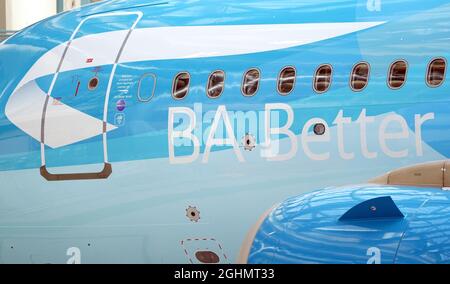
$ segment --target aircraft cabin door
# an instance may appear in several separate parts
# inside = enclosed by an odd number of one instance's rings
[[[85,17],[75,30],[66,45],[61,48],[61,57],[55,73],[48,78],[48,88],[47,97],[43,110],[41,129],[41,175],[49,181],[80,180],[107,179],[112,173],[112,167],[108,158],[108,132],[113,131],[117,128],[108,122],[108,104],[115,73],[124,49],[134,29],[142,17],[142,13],[138,12],[114,12]]]

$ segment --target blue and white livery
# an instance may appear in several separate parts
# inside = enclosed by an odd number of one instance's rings
[[[450,263],[449,223],[450,151],[450,99],[448,74],[450,10],[449,1],[310,0],[180,1],[108,0],[61,14],[26,28],[0,44],[0,263],[419,263]],[[347,210],[355,219],[342,219]]]

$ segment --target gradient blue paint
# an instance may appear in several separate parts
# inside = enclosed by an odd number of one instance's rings
[[[85,262],[179,263],[188,262],[179,241],[187,238],[214,237],[221,242],[230,259],[235,260],[245,234],[263,212],[278,202],[318,188],[364,182],[373,177],[402,166],[450,158],[450,118],[449,75],[441,87],[432,90],[424,83],[427,63],[436,56],[450,58],[448,33],[450,6],[447,1],[384,1],[381,12],[367,12],[366,1],[339,0],[335,1],[167,1],[130,1],[106,1],[52,17],[20,32],[0,46],[0,210],[0,262],[30,262],[30,257],[37,263],[62,262],[66,260],[65,249],[76,245],[82,249]],[[113,175],[107,180],[48,183],[39,175],[40,159],[40,144],[8,121],[4,114],[6,102],[18,83],[34,63],[45,53],[68,40],[82,19],[89,15],[123,10],[143,12],[143,17],[136,28],[211,25],[236,25],[386,21],[382,26],[312,44],[256,54],[198,59],[133,62],[118,66],[109,103],[108,123],[115,124],[117,79],[122,75],[131,75],[133,79],[125,111],[126,123],[108,134],[108,154],[113,166]],[[168,108],[173,107],[193,107],[201,102],[203,115],[223,104],[230,111],[263,111],[266,103],[287,103],[294,109],[295,119],[292,131],[299,136],[305,121],[319,116],[331,124],[340,110],[355,121],[364,108],[370,116],[383,117],[390,113],[400,114],[406,119],[410,132],[414,132],[414,115],[434,112],[437,118],[423,126],[424,156],[413,153],[402,159],[393,159],[383,154],[378,146],[370,144],[371,149],[380,153],[377,159],[369,160],[356,153],[354,161],[341,160],[334,144],[318,149],[331,151],[331,159],[325,162],[309,160],[300,153],[293,160],[281,163],[268,162],[256,153],[245,153],[246,163],[240,165],[228,147],[214,147],[209,164],[195,163],[191,165],[172,166],[168,160]],[[417,223],[411,224],[397,254],[398,243],[405,224],[398,221],[357,225],[370,231],[368,239],[385,251],[382,262],[424,262],[439,259],[418,241],[428,236]],[[102,117],[107,78],[112,66],[104,66],[97,74],[101,82],[94,92],[86,87],[93,74],[92,68],[61,73],[53,95],[62,98],[64,103],[98,118]],[[60,171],[93,171],[102,160],[101,136],[58,149],[45,148],[49,165]],[[432,193],[432,189],[384,189],[379,192],[367,190],[358,201],[383,194],[391,196],[407,216],[420,211],[418,203],[432,195],[441,198],[446,205],[445,193]],[[386,81],[389,64],[401,57],[409,62],[408,82],[398,91],[388,89]],[[325,248],[335,245],[322,230],[315,247],[299,246],[306,257],[297,260],[303,262],[325,262],[333,259]],[[349,75],[354,64],[365,60],[371,64],[371,79],[364,92],[356,93],[349,89]],[[318,96],[311,87],[316,67],[324,62],[334,66],[334,78],[330,91]],[[244,72],[251,67],[260,68],[263,78],[258,94],[250,99],[242,96],[240,86]],[[294,91],[287,97],[277,94],[276,79],[281,69],[287,65],[297,67],[297,83]],[[207,99],[205,87],[209,74],[218,69],[225,71],[227,76],[224,94],[217,100]],[[180,102],[171,98],[172,80],[179,71],[189,71],[192,77],[190,95]],[[146,73],[156,74],[157,80],[154,98],[148,103],[138,102],[137,91],[139,78]],[[330,203],[311,221],[311,225],[343,215],[351,204]],[[424,210],[444,211],[443,216],[417,214],[417,220],[433,223],[447,233],[444,217],[448,218],[447,209],[440,203]],[[253,262],[289,262],[285,255],[292,240],[288,238],[285,250],[279,255],[276,239],[269,254],[252,258]],[[348,243],[345,261],[364,262],[367,242]],[[193,204],[201,208],[202,222],[192,225],[185,216],[185,209]],[[88,25],[79,34],[93,34],[105,31],[105,27]],[[357,130],[348,130],[346,138],[352,146],[360,138]],[[48,90],[52,75],[37,79],[41,90]],[[331,199],[350,192],[354,187],[344,187],[326,196]],[[292,199],[292,212],[300,210],[310,196],[300,200]],[[395,149],[412,143],[393,141],[391,146]],[[377,132],[368,133],[369,144],[377,140]],[[279,141],[283,151],[290,146],[282,136]],[[177,149],[177,154],[189,154],[192,148]],[[73,97],[78,79],[81,87],[78,96]],[[212,124],[209,120],[202,126],[204,130]],[[447,241],[444,245],[435,244],[446,252]],[[345,232],[336,233],[336,237],[346,237]],[[281,113],[281,123],[286,120],[285,114]],[[393,234],[384,239],[386,230]],[[130,27],[122,22],[121,29]],[[438,261],[445,262],[445,255]]]

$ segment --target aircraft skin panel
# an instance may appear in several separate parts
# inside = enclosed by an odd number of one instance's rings
[[[103,121],[86,114],[68,106],[54,98],[50,98],[47,110],[45,129],[45,144],[52,148],[57,148],[76,143],[103,134]],[[17,93],[10,97],[6,110],[6,114],[9,120],[15,123],[17,127],[38,141],[41,141],[42,118],[43,116],[42,112],[47,96],[33,80],[20,89]],[[106,131],[111,131],[118,128],[108,123]],[[74,131],[71,129],[77,129],[78,131]]]
[[[89,35],[76,39],[71,42],[69,50],[65,57],[63,65],[61,67],[61,72],[89,67],[94,65],[97,66],[114,64],[117,57],[117,54],[121,47],[124,40],[128,33],[127,29],[122,31],[118,31],[113,34],[106,33],[106,35],[102,37],[98,35]],[[99,42],[104,47],[99,50]],[[39,74],[39,77],[41,77],[49,74]],[[94,62],[89,62],[89,59],[94,59]],[[45,59],[41,62],[44,63]],[[37,68],[40,69],[39,65]]]
[[[360,23],[331,23],[284,25],[210,26],[186,27],[168,27],[137,29],[132,33],[121,58],[120,63],[161,60],[172,60],[192,58],[202,58],[237,55],[271,51],[304,45],[341,36],[347,34],[374,27],[383,24],[383,22],[364,22]],[[61,72],[82,69],[93,65],[98,66],[113,64],[117,54],[117,50],[128,32],[125,30],[89,35],[75,39],[71,43],[71,47],[61,68]],[[68,43],[64,43],[41,57],[32,68],[23,81],[32,80],[55,72],[51,67],[52,61],[57,66],[63,50]],[[147,38],[159,38],[157,46]],[[99,43],[102,43],[103,48],[99,49]],[[87,62],[90,58],[96,61]],[[178,48],[182,44],[184,48]]]
[[[86,241],[126,252],[121,260],[134,263],[188,263],[180,242],[183,239],[202,237],[219,239],[231,263],[237,260],[240,247],[248,231],[263,212],[275,204],[272,198],[274,188],[279,189],[280,201],[325,186],[348,183],[348,176],[357,173],[353,178],[358,184],[398,166],[397,161],[387,158],[380,158],[377,162],[362,168],[354,170],[366,160],[362,157],[350,162],[340,159],[337,147],[330,152],[331,160],[311,162],[305,155],[299,155],[296,159],[278,164],[276,173],[283,173],[283,177],[291,182],[281,186],[278,178],[274,178],[274,163],[264,163],[257,152],[244,153],[245,163],[237,163],[233,150],[220,151],[213,156],[208,164],[199,163],[173,166],[166,158],[114,163],[114,173],[108,180],[92,182],[72,182],[48,183],[37,174],[35,169],[9,172],[0,176],[0,181],[5,187],[9,202],[1,207],[0,222],[5,225],[4,232],[15,232],[20,234],[30,228],[44,238],[60,239],[52,251],[58,252],[64,250],[64,244],[80,245],[83,251],[87,250],[90,262],[121,262],[115,258],[106,259],[100,255],[94,255],[87,245]],[[194,204],[200,209],[202,218],[198,224],[186,223],[184,208]],[[411,163],[420,163],[428,160],[441,160],[446,158],[425,145],[424,157],[412,159]],[[28,248],[23,253],[39,254],[38,247],[45,241],[29,240],[21,246]],[[67,171],[76,172],[95,169],[97,165],[72,167]],[[279,149],[284,151],[290,147],[289,141],[280,141]],[[198,178],[203,181],[193,188],[185,186]],[[356,123],[349,128],[349,136],[359,129]],[[319,152],[330,150],[326,144],[314,149]],[[21,198],[25,194],[33,197],[26,201]],[[258,195],[254,193],[253,183],[257,185]],[[231,221],[233,228],[222,227]],[[134,254],[137,249],[146,252],[138,255]],[[334,135],[338,132],[335,127],[330,135]],[[33,191],[28,190],[36,187],[44,189]],[[410,139],[409,144],[414,146],[414,139]],[[383,116],[376,119],[381,124]],[[7,224],[16,224],[13,229]],[[399,141],[394,147],[403,145]],[[369,141],[376,139],[369,135]],[[7,255],[14,255],[7,250]],[[67,196],[73,197],[68,201]],[[327,167],[331,163],[333,168]]]
[[[106,1],[53,17],[19,32],[0,46],[0,262],[10,263],[201,263],[195,252],[208,249],[219,258],[219,263],[249,262],[364,263],[408,263],[447,262],[448,245],[433,234],[447,235],[444,219],[449,194],[438,187],[431,187],[365,184],[370,180],[403,167],[448,160],[450,156],[449,72],[445,72],[442,84],[436,87],[427,86],[427,68],[432,59],[450,59],[448,28],[450,4],[443,0],[396,2],[357,0],[320,1],[218,0],[160,3],[135,0],[131,1]],[[391,196],[409,224],[376,225],[364,224],[343,226],[335,223],[346,211],[368,199]],[[284,220],[296,234],[272,230],[280,237],[268,246],[272,251],[257,255],[257,246],[270,230],[261,230],[250,258],[238,256],[243,243],[254,245],[254,240],[246,240],[247,233],[268,209],[288,203]],[[396,60],[405,60],[408,66],[406,83],[398,90],[388,87],[388,69]],[[369,84],[359,93],[351,89],[350,73],[361,61],[370,64]],[[331,87],[325,92],[315,92],[313,86],[318,66],[329,64],[332,68]],[[247,98],[243,93],[244,74],[251,69],[259,70],[261,79],[255,95]],[[224,90],[218,98],[207,97],[208,80],[213,72],[223,72],[225,76]],[[295,86],[289,94],[280,94],[278,79],[284,67],[295,68]],[[185,72],[190,73],[188,95],[182,99],[173,99],[174,78]],[[43,107],[49,93],[45,127],[45,145],[41,145]],[[48,181],[42,174],[43,161],[58,181]],[[85,18],[100,12],[109,17],[86,22],[75,32]],[[112,167],[111,175],[96,173],[104,162]],[[83,173],[98,179],[64,181],[64,177],[83,177]],[[403,180],[421,180],[422,171],[405,171],[414,175]],[[313,131],[319,122],[326,128],[322,136]],[[420,222],[435,224],[422,233]],[[320,250],[319,244],[307,244],[311,237],[329,250]],[[433,172],[433,177],[444,176],[443,185],[447,184],[447,174]],[[304,206],[300,199],[320,196]],[[431,206],[414,206],[427,198]],[[123,17],[124,12],[143,16],[137,21],[135,16]],[[399,243],[399,232],[405,232],[403,243]],[[225,144],[218,143],[214,138],[227,138]],[[297,218],[295,212],[310,210]],[[292,242],[298,236],[303,242]]]
[[[148,60],[172,60],[192,58],[202,58],[237,55],[271,51],[300,46],[333,38],[374,27],[383,24],[383,22],[363,22],[361,23],[332,23],[275,25],[244,25],[210,26],[168,27],[145,29],[139,29],[132,35],[124,53],[123,62],[130,62]],[[148,47],[142,44],[148,37],[160,39],[158,45],[150,43]],[[183,48],[178,47],[183,44]]]
[[[21,90],[16,96],[11,96],[8,102],[8,105],[5,109],[5,114],[8,118],[11,121],[18,127],[38,141],[41,141],[41,134],[42,112],[46,98],[46,94],[37,86],[35,82],[32,82],[25,86]]]
[[[43,76],[43,74],[54,74],[56,71],[64,52],[66,45],[59,45],[38,59],[36,63],[31,67],[21,80],[19,84],[17,85],[16,90],[19,90],[23,85]]]

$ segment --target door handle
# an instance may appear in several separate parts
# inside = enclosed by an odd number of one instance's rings
[[[108,179],[112,173],[112,165],[108,163],[105,163],[104,166],[103,170],[101,172],[93,173],[86,173],[58,174],[54,174],[50,173],[45,165],[40,168],[40,172],[42,177],[43,177],[48,181],[64,181],[87,180],[93,180]]]

